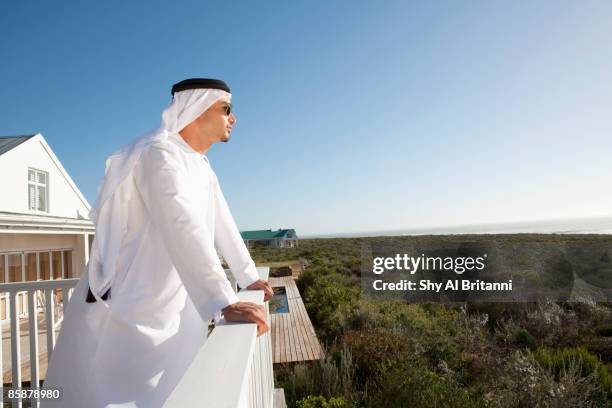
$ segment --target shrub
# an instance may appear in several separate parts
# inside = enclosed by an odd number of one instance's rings
[[[489,317],[487,323],[489,328],[494,328],[503,321],[510,319],[520,319],[524,312],[526,305],[521,304],[503,303],[490,303],[485,302],[481,303],[467,303],[468,311],[470,313],[478,313],[485,314]]]
[[[353,306],[359,297],[360,293],[360,288],[352,284],[350,278],[336,273],[319,276],[315,278],[310,286],[306,288],[304,299],[308,313],[323,339],[330,343],[343,330],[346,323],[347,318],[351,316]]]
[[[484,405],[484,401],[459,384],[451,377],[441,375],[429,369],[426,362],[420,358],[415,358],[400,362],[392,362],[382,367],[377,377],[368,387],[370,391],[365,400],[365,407],[402,407],[443,407],[476,408]]]
[[[516,332],[515,337],[515,342],[519,345],[532,349],[536,347],[536,339],[525,329],[520,329]]]
[[[607,406],[606,399],[600,394],[594,372],[586,377],[581,374],[582,366],[577,360],[572,360],[559,374],[556,379],[553,372],[538,364],[532,354],[516,351],[508,360],[502,372],[503,373],[497,380],[492,390],[484,394],[488,406],[498,408],[546,407],[565,408],[582,407],[600,408]]]
[[[588,341],[586,344],[587,349],[594,354],[598,356],[601,361],[608,364],[612,363],[612,337],[600,337],[598,338],[594,338]]]
[[[612,398],[612,375],[606,367],[598,358],[583,347],[578,347],[574,348],[566,348],[558,350],[542,348],[537,349],[534,353],[535,360],[544,367],[548,369],[554,374],[557,379],[573,365],[578,364],[581,370],[580,373],[582,377],[586,377],[592,374],[595,376],[600,388],[603,393]]]
[[[350,349],[355,367],[356,380],[362,385],[374,378],[379,369],[379,366],[389,361],[396,361],[406,359],[411,349],[411,345],[410,338],[403,335],[399,331],[383,328],[377,328],[370,331],[350,331],[344,334],[341,341],[343,347]]]
[[[323,396],[327,398],[340,396],[350,402],[358,398],[360,394],[354,384],[355,370],[352,360],[352,356],[349,350],[343,349],[335,357],[328,353],[324,359],[308,364],[299,364],[278,369],[275,369],[276,381],[279,387],[284,388],[286,398],[289,406],[293,405],[299,400],[311,396]]]
[[[597,328],[597,332],[600,336],[605,337],[611,337],[612,335],[612,324],[605,324],[607,325],[602,325]]]
[[[341,397],[332,397],[328,399],[322,396],[310,396],[296,402],[296,408],[351,408],[352,406],[347,400]]]
[[[350,324],[352,329],[363,329],[365,330],[380,326],[384,316],[380,311],[378,305],[374,302],[363,299],[358,299],[352,312],[352,316],[350,318]]]

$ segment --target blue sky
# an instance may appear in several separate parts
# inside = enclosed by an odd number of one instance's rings
[[[125,143],[159,124],[161,112],[170,100],[170,86],[181,79],[198,76],[223,78],[231,85],[238,121],[229,144],[214,146],[208,154],[240,229],[293,228],[303,235],[589,216],[612,214],[612,117],[610,110],[612,99],[612,2],[559,1],[527,2],[454,1],[210,2],[50,2],[34,1],[0,5],[0,135],[42,133],[86,197],[93,203],[107,155]]]

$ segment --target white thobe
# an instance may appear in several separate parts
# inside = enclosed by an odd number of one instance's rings
[[[206,157],[195,151],[176,133],[146,149],[127,182],[134,183],[135,188],[129,203],[127,235],[123,238],[117,261],[116,278],[112,286],[107,308],[99,302],[85,303],[88,287],[87,270],[77,285],[66,311],[64,321],[46,374],[45,387],[63,387],[63,400],[59,402],[44,402],[42,406],[59,406],[67,408],[98,407],[161,407],[187,369],[206,337],[208,320],[226,306],[239,301],[225,274],[215,248],[215,242],[241,288],[245,288],[259,278],[254,264],[235,224],[219,186],[218,180]]]

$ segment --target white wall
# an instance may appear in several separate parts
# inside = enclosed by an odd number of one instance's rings
[[[0,211],[30,214],[36,214],[56,216],[70,218],[78,218],[78,214],[88,219],[89,205],[76,188],[62,172],[60,166],[52,158],[53,153],[47,150],[46,144],[40,134],[25,142],[0,156]],[[49,172],[49,212],[45,213],[29,210],[28,199],[28,167]]]

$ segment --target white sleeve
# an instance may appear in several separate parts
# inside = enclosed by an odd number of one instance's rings
[[[203,319],[206,320],[225,307],[238,301],[215,250],[213,241],[205,219],[206,210],[196,206],[187,187],[189,179],[184,166],[170,148],[166,149],[162,146],[153,146],[143,152],[134,174],[137,188],[141,194],[154,226],[162,236],[164,244],[189,296]]]
[[[216,208],[215,217],[215,239],[217,246],[220,250],[239,286],[244,289],[254,282],[260,279],[254,263],[237,227],[222,192],[217,177],[213,176],[213,182],[215,190],[215,204]]]

